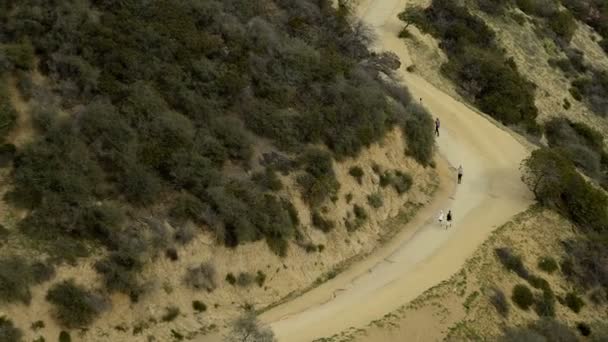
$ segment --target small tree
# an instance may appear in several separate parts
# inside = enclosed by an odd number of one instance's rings
[[[276,341],[274,334],[269,328],[261,325],[253,311],[248,311],[233,322],[231,332],[226,339],[227,342],[272,342]]]
[[[411,24],[420,25],[424,23],[426,19],[423,8],[419,6],[415,6],[413,7],[407,7],[405,10],[398,14],[398,18],[407,24],[403,29],[407,29]]]

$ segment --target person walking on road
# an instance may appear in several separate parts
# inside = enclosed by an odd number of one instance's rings
[[[458,184],[461,184],[461,182],[463,174],[463,168],[461,164],[458,169]]]
[[[435,123],[435,133],[438,138],[439,136],[440,121],[439,118],[436,118]]]
[[[440,225],[440,227],[443,226],[444,214],[443,210],[440,210],[439,216],[438,217],[438,221]]]
[[[452,215],[451,210],[448,210],[446,221],[446,231],[450,226],[451,228],[452,222]]]

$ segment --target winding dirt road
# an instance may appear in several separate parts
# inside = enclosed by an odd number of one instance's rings
[[[449,186],[453,174],[442,162],[439,168],[444,179],[442,188],[432,204],[420,212],[399,236],[364,261],[355,265],[335,278],[295,299],[272,309],[261,316],[262,321],[269,324],[280,341],[308,341],[333,335],[351,327],[361,327],[411,301],[427,289],[447,279],[461,268],[465,261],[493,230],[532,204],[532,197],[520,180],[519,164],[528,154],[528,150],[508,133],[485,118],[417,76],[404,70],[411,62],[406,46],[397,36],[402,26],[395,15],[405,7],[407,0],[367,0],[359,6],[359,16],[377,32],[377,49],[396,52],[402,62],[401,77],[415,99],[422,98],[424,106],[441,119],[441,135],[438,139],[440,156],[454,168],[463,165],[464,170],[463,185]],[[440,228],[434,220],[439,208],[453,210],[454,226],[448,230]]]

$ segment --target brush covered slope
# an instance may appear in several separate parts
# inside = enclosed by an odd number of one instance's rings
[[[348,240],[333,231],[356,232],[363,225],[376,227],[366,237],[374,241],[380,233],[376,222],[399,215],[402,206],[418,194],[417,204],[424,203],[431,180],[433,151],[432,118],[391,78],[401,62],[393,54],[371,52],[369,32],[352,18],[347,5],[333,6],[331,1],[155,1],[9,1],[0,2],[0,118],[3,212],[0,234],[4,249],[0,258],[0,300],[22,329],[32,323],[32,331],[20,332],[7,317],[2,326],[17,340],[24,334],[35,339],[42,330],[51,339],[60,329],[83,329],[113,312],[127,321],[142,312],[159,311],[158,317],[113,331],[128,333],[114,340],[128,339],[155,324],[168,325],[185,317],[184,308],[136,306],[150,300],[150,293],[180,296],[182,302],[195,291],[210,292],[236,284],[243,291],[256,283],[264,292],[271,261],[280,265],[295,248],[311,253],[334,247],[348,251],[326,262],[334,264],[365,250],[362,234],[356,248],[332,239]],[[219,301],[232,302],[232,313],[245,301],[225,293],[214,297],[215,307],[196,300],[192,305],[197,313],[220,307]],[[229,264],[240,265],[253,255],[262,255],[259,269],[230,273]],[[284,288],[264,297],[269,303],[305,285],[293,279]],[[53,316],[34,328],[29,303]],[[366,205],[368,195],[386,194],[384,210]],[[160,270],[150,270],[152,263],[180,279],[153,282],[150,275],[162,278]],[[203,325],[197,317],[188,320],[190,333],[204,333]],[[169,338],[184,335],[184,331],[162,328]],[[356,180],[347,171],[355,166],[363,170]],[[379,185],[379,176],[392,178],[390,183]],[[84,330],[81,338],[95,339]],[[213,259],[220,271],[206,262]]]

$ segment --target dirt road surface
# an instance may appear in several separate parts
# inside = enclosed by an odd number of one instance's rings
[[[395,16],[405,7],[407,0],[366,0],[358,8],[360,18],[373,28],[377,35],[376,49],[395,52],[402,61],[401,77],[415,99],[422,98],[422,104],[441,120],[441,134],[437,142],[442,161],[438,164],[443,184],[434,202],[421,211],[396,238],[365,260],[353,266],[333,279],[295,299],[265,312],[261,317],[262,321],[270,325],[279,340],[292,342],[307,341],[329,336],[351,327],[362,327],[412,300],[429,288],[448,278],[460,269],[465,261],[495,228],[506,222],[514,215],[526,209],[532,202],[532,197],[520,180],[519,164],[530,152],[507,132],[487,119],[433,86],[415,74],[406,72],[405,68],[411,63],[406,46],[396,35],[403,26]],[[439,209],[452,210],[454,220],[453,227],[447,231],[435,222]],[[456,169],[461,164],[464,169],[463,183],[455,186]]]

